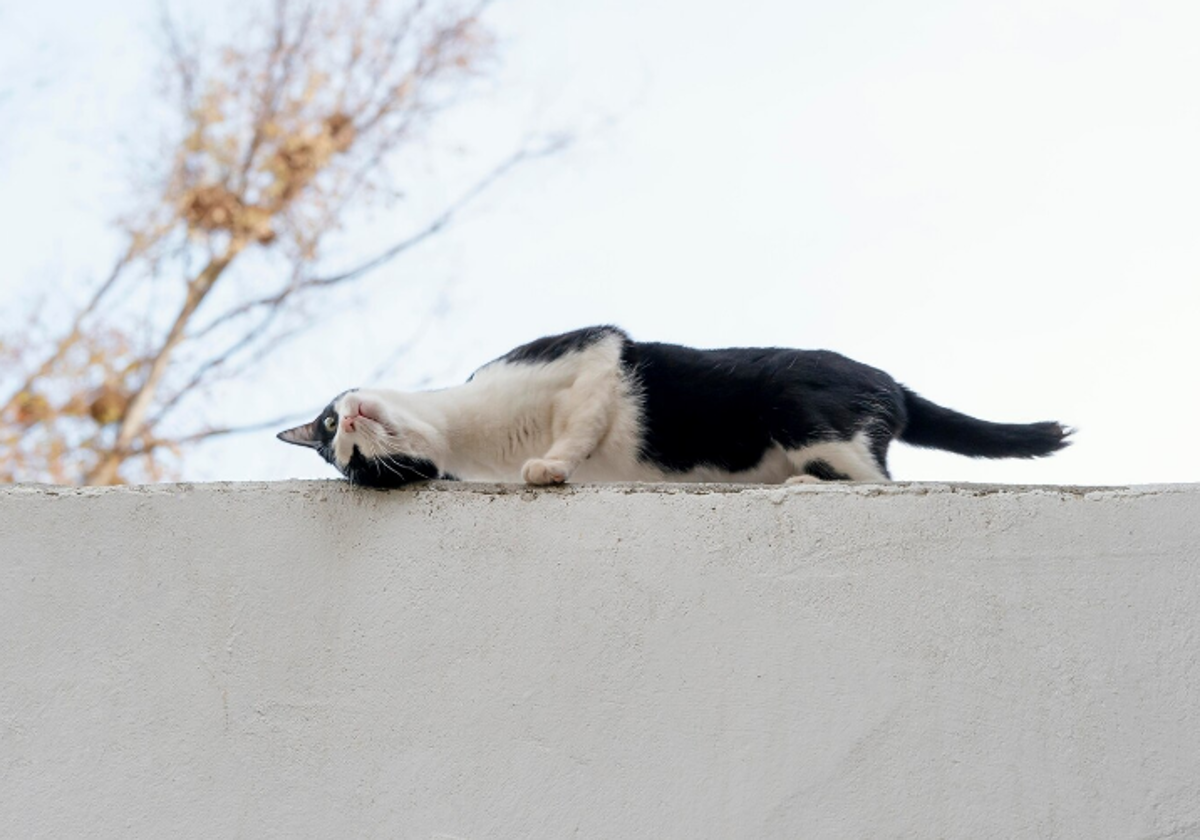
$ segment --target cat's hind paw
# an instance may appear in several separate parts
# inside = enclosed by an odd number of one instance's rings
[[[570,473],[570,465],[564,461],[541,459],[530,459],[523,465],[522,476],[525,482],[532,485],[543,485],[562,484],[566,481]]]

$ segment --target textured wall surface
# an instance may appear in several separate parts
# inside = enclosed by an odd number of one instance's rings
[[[1200,486],[1092,490],[921,485],[761,488],[612,486],[540,491],[460,484],[389,493],[354,491],[338,482],[87,489],[0,489],[0,835],[15,837],[284,837],[475,838],[1200,837]]]

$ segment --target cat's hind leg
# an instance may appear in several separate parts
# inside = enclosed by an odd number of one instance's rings
[[[864,431],[859,431],[847,440],[821,441],[786,452],[788,458],[796,473],[784,483],[809,483],[821,481],[845,481],[886,482],[890,480],[885,467],[880,461],[880,455],[886,451],[886,444],[882,447]]]
[[[785,480],[784,484],[812,484],[839,481],[851,481],[850,475],[838,471],[827,460],[813,457],[806,460],[802,458],[793,459],[793,463],[802,462],[801,473],[790,477]]]

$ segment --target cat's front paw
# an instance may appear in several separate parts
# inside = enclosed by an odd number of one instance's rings
[[[532,485],[547,485],[564,483],[569,475],[570,467],[568,463],[563,461],[540,459],[530,459],[523,466],[522,475],[525,482]]]
[[[822,480],[814,476],[806,474],[791,476],[784,483],[785,485],[806,484],[817,484],[824,483]]]

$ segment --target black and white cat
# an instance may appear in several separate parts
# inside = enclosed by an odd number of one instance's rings
[[[537,486],[577,481],[710,481],[756,483],[889,480],[886,452],[893,439],[974,457],[1040,457],[1065,447],[1070,430],[1055,422],[1003,424],[979,420],[934,404],[895,382],[885,373],[832,352],[770,348],[703,350],[668,344],[635,342],[617,327],[599,326],[541,339],[522,346],[477,370],[465,384],[443,390],[409,393],[384,390],[351,390],[336,397],[314,421],[280,433],[280,440],[313,448],[354,483],[387,489],[432,478],[528,482]]]

